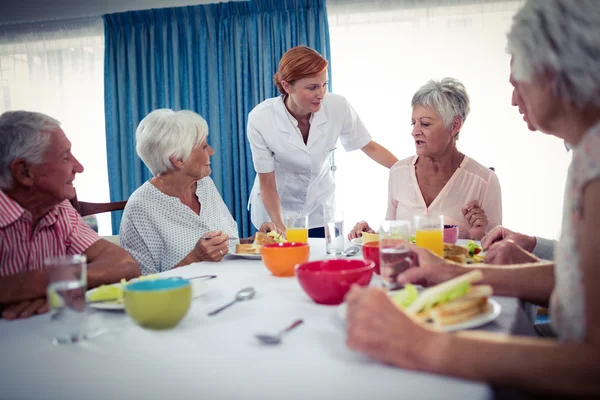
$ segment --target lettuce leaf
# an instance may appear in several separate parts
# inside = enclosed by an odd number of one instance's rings
[[[467,247],[467,248],[469,252],[469,257],[473,257],[478,249],[481,250],[481,246],[478,245],[478,244],[471,240],[471,241],[468,242]]]
[[[410,284],[406,284],[404,288],[394,293],[391,297],[392,302],[397,306],[401,308],[405,308],[409,306],[415,301],[418,296],[418,291],[415,286]]]
[[[280,234],[275,231],[271,231],[266,234],[272,238],[279,243],[281,243],[286,241],[284,237]]]
[[[464,295],[469,291],[470,287],[470,282],[463,282],[445,291],[440,293],[436,296],[430,299],[422,308],[419,312],[426,311],[439,304],[442,304],[450,301],[456,298],[462,297]]]

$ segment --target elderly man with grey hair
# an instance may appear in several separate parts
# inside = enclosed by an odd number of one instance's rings
[[[47,311],[46,294],[47,277],[44,262],[46,258],[64,255],[85,254],[88,262],[87,278],[88,286],[93,287],[139,276],[140,270],[129,254],[117,246],[101,239],[83,220],[68,201],[76,195],[73,183],[76,174],[83,172],[83,167],[71,152],[71,144],[56,120],[44,114],[24,111],[5,112],[0,117],[0,306],[3,310],[2,317],[7,319],[24,318]]]
[[[207,143],[208,126],[205,120],[195,112],[186,110],[175,112],[169,109],[159,109],[152,112],[141,121],[136,131],[136,152],[155,176],[146,182],[131,195],[125,208],[121,224],[120,243],[138,261],[144,275],[160,272],[202,261],[219,261],[238,244],[238,227],[210,177],[210,158],[215,152]],[[271,222],[262,224],[260,231],[268,232],[276,228]],[[245,238],[246,243],[253,238]]]
[[[444,224],[459,226],[459,237],[479,240],[493,227],[502,223],[502,212],[501,193],[499,181],[494,172],[458,150],[457,143],[459,135],[470,109],[469,98],[463,84],[454,78],[445,78],[440,81],[430,81],[416,91],[412,99],[412,135],[414,139],[417,155],[398,161],[391,169],[389,174],[387,219],[410,220],[416,215],[444,215]],[[349,234],[349,240],[360,236],[362,231],[373,232],[365,221],[358,223]]]
[[[508,49],[514,60],[512,67],[516,90],[523,100],[532,124],[538,130],[566,141],[572,146],[573,155],[565,190],[565,203],[561,236],[556,249],[556,261],[506,266],[485,266],[480,269],[484,278],[479,282],[492,286],[496,295],[516,297],[542,305],[549,304],[554,326],[559,340],[523,338],[465,333],[454,335],[438,332],[422,327],[392,304],[383,292],[372,289],[354,288],[347,297],[347,327],[349,347],[400,367],[432,372],[504,386],[509,385],[536,392],[574,396],[600,397],[600,302],[596,299],[600,288],[600,236],[597,231],[600,223],[600,92],[600,10],[597,0],[529,0],[515,16],[508,38]],[[443,261],[424,249],[414,247],[419,267],[410,269],[398,276],[398,283],[418,282],[431,285],[463,274],[473,269]]]

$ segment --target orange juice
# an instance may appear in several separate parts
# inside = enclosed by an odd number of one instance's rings
[[[307,243],[308,241],[308,229],[306,228],[287,228],[286,231],[286,238],[288,242],[292,242]]]
[[[442,258],[444,256],[443,237],[443,231],[436,229],[430,229],[428,230],[416,230],[416,245],[420,247],[426,248],[430,250]]]

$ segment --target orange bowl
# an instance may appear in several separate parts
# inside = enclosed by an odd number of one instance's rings
[[[380,274],[380,262],[379,245],[379,241],[373,241],[375,242],[370,242],[363,244],[362,248],[363,258],[366,260],[373,261],[375,264],[374,272],[377,274]]]
[[[270,270],[273,275],[280,277],[285,277],[294,276],[295,272],[294,268],[296,264],[307,262],[309,257],[310,248],[307,243],[289,242],[284,243],[278,243],[263,245],[261,248],[262,259],[265,266]]]

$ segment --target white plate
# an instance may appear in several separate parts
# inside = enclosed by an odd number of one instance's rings
[[[237,257],[239,257],[249,259],[261,259],[261,254],[249,254],[233,253],[229,253]]]
[[[466,321],[456,324],[443,327],[440,330],[444,332],[452,332],[462,330],[470,329],[482,326],[496,319],[501,314],[501,307],[499,303],[491,298],[488,301],[488,309],[486,313],[480,314]],[[337,312],[340,318],[345,321],[346,315],[346,310],[347,306],[345,302],[339,305]]]
[[[351,240],[351,242],[357,245],[363,246],[362,245],[362,237],[357,237],[359,238],[355,238]]]
[[[123,303],[111,302],[100,302],[98,303],[94,303],[88,304],[89,307],[102,310],[124,310],[125,308]],[[206,293],[210,288],[210,286],[200,280],[191,280],[192,288],[192,297],[196,298]],[[86,297],[88,297],[97,290],[97,288],[86,291]]]

